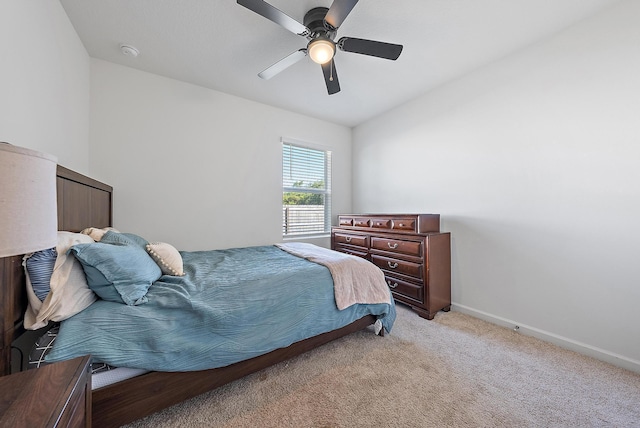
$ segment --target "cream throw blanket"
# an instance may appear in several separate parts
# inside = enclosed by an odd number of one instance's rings
[[[275,246],[289,253],[327,267],[333,277],[335,298],[338,309],[342,310],[354,304],[366,304],[391,303],[391,295],[382,271],[375,265],[361,258],[334,251],[308,243],[283,243]]]
[[[33,290],[28,273],[26,277],[28,304],[24,320],[25,329],[35,330],[46,326],[49,321],[62,321],[78,313],[96,301],[97,297],[88,287],[83,269],[78,260],[67,252],[71,246],[81,243],[93,243],[94,241],[90,236],[82,234],[63,231],[59,231],[57,237],[57,256],[50,282],[50,291],[43,302],[38,299]],[[25,263],[30,254],[25,256]]]

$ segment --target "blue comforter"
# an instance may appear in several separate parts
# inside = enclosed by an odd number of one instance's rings
[[[163,276],[151,286],[147,295],[149,302],[135,306],[100,300],[75,316],[63,321],[53,349],[45,360],[53,362],[89,354],[97,361],[120,367],[139,368],[158,371],[191,371],[225,366],[260,355],[322,333],[342,327],[368,314],[377,315],[387,332],[391,330],[395,317],[393,300],[388,304],[354,305],[340,312],[336,306],[331,275],[326,267],[289,254],[273,246],[182,253],[186,276]]]

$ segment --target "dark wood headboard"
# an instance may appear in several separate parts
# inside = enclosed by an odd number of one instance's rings
[[[88,227],[96,227],[100,228],[112,226],[112,187],[66,168],[58,165],[57,170],[57,200],[58,230],[78,232]],[[22,323],[27,304],[24,271],[22,265],[22,255],[0,258],[0,376],[10,374],[11,344],[24,330]]]

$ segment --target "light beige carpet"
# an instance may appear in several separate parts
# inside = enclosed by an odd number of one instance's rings
[[[370,330],[353,334],[289,361],[250,376],[131,424],[130,428],[157,427],[579,427],[640,427],[640,375],[610,365],[457,312],[439,313],[433,321],[425,320],[398,304],[398,318],[392,334],[377,338]]]

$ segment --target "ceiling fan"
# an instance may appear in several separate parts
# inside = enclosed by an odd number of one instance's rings
[[[302,24],[263,0],[237,0],[238,4],[272,21],[290,31],[309,40],[307,47],[298,50],[272,65],[257,75],[264,79],[269,79],[309,55],[313,61],[321,65],[329,95],[334,94],[340,91],[340,87],[335,66],[334,56],[336,52],[336,47],[342,51],[355,53],[392,60],[396,60],[402,52],[402,45],[349,37],[343,37],[334,42],[338,29],[359,0],[334,0],[330,7],[317,7],[310,10],[305,14]]]

